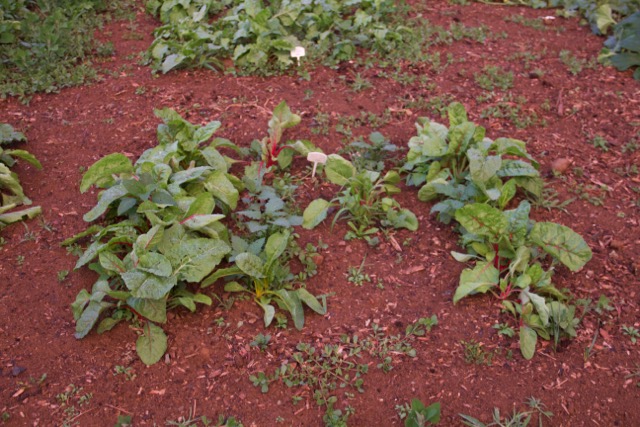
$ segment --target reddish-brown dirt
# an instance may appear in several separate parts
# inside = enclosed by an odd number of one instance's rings
[[[640,328],[639,310],[640,296],[640,205],[639,152],[624,147],[635,139],[640,145],[640,86],[628,74],[595,65],[573,76],[558,57],[565,48],[587,62],[597,56],[603,42],[575,20],[556,19],[540,31],[504,18],[518,15],[534,20],[553,12],[475,4],[460,6],[442,2],[414,7],[433,24],[485,25],[490,36],[505,32],[508,37],[490,37],[483,43],[467,39],[432,47],[445,58],[449,52],[457,61],[438,74],[428,65],[400,64],[402,71],[417,78],[404,85],[384,75],[381,70],[350,63],[336,69],[312,68],[309,82],[294,76],[261,78],[237,77],[204,71],[182,71],[154,77],[135,57],[149,45],[155,21],[139,10],[133,30],[129,22],[110,24],[99,36],[115,44],[115,56],[98,66],[106,72],[99,83],[34,97],[28,106],[13,99],[0,101],[0,122],[8,122],[28,136],[27,148],[43,162],[42,172],[21,163],[16,169],[30,198],[43,207],[43,217],[2,230],[6,243],[0,251],[0,411],[11,415],[7,425],[114,425],[119,415],[131,415],[135,426],[161,425],[189,414],[235,416],[247,426],[322,425],[322,412],[308,391],[273,383],[266,395],[251,384],[248,376],[260,371],[271,372],[294,351],[297,342],[336,343],[342,333],[366,334],[370,322],[377,322],[395,335],[418,318],[436,314],[440,323],[423,338],[413,342],[417,357],[396,356],[389,374],[370,366],[363,392],[339,401],[356,409],[348,424],[356,426],[402,425],[394,407],[415,398],[442,404],[442,425],[460,425],[459,412],[489,421],[494,406],[506,414],[527,409],[523,402],[534,395],[555,415],[545,426],[640,426],[640,346],[621,330],[623,325]],[[135,357],[135,332],[123,323],[108,333],[76,340],[70,305],[80,289],[90,287],[96,276],[88,270],[73,272],[60,283],[57,272],[73,269],[76,259],[58,244],[86,227],[81,216],[95,204],[96,191],[79,194],[82,171],[106,153],[128,152],[133,159],[156,142],[154,108],[173,107],[193,122],[222,121],[221,135],[243,146],[265,135],[271,109],[283,99],[304,119],[287,137],[309,138],[326,152],[336,152],[346,139],[334,129],[341,117],[391,110],[390,121],[377,129],[404,150],[420,115],[446,121],[425,105],[405,103],[420,100],[454,99],[465,104],[471,119],[486,127],[489,138],[507,136],[526,140],[529,152],[540,161],[547,184],[558,192],[560,201],[576,197],[564,210],[535,208],[531,217],[566,224],[584,236],[595,256],[580,273],[558,268],[554,281],[577,298],[609,297],[614,310],[585,316],[575,340],[564,342],[557,351],[544,342],[530,362],[521,357],[516,340],[499,336],[492,325],[512,321],[489,295],[465,299],[454,306],[451,299],[463,266],[448,254],[457,247],[455,233],[428,214],[431,206],[417,201],[415,188],[405,188],[399,200],[419,215],[420,230],[393,232],[396,242],[407,242],[400,253],[385,239],[373,250],[361,241],[342,241],[346,227],[340,223],[332,232],[325,223],[310,233],[300,229],[301,242],[327,242],[318,274],[306,283],[313,294],[331,293],[326,317],[307,312],[304,330],[263,328],[260,308],[251,301],[238,301],[229,309],[201,306],[195,314],[174,310],[164,328],[169,338],[168,358],[148,368]],[[487,64],[514,73],[513,106],[523,96],[521,117],[535,111],[539,122],[520,130],[507,118],[480,118],[481,110],[497,103],[496,98],[487,100],[473,78]],[[73,384],[93,396],[70,417],[57,397]],[[463,340],[482,343],[486,351],[496,353],[490,366],[465,363]],[[360,265],[366,254],[365,272],[383,281],[383,290],[368,282],[358,288],[346,280],[347,268]],[[270,333],[273,338],[265,353],[248,345],[258,333]],[[572,164],[560,178],[551,174],[551,162],[566,157]],[[312,134],[319,113],[329,114],[329,134]],[[356,93],[349,84],[357,72],[372,83],[372,87]],[[299,195],[301,210],[317,195],[312,185],[304,185]],[[374,129],[369,123],[353,127],[354,136],[367,135]],[[606,152],[588,142],[598,135],[610,142]],[[115,366],[129,367],[136,378],[114,375]],[[301,172],[305,162],[297,158],[292,173]],[[527,53],[538,55],[527,68],[523,59]],[[228,298],[221,289],[207,288],[207,292]],[[320,187],[325,197],[331,197],[332,187]],[[294,393],[303,398],[297,405],[291,404]],[[584,354],[596,336],[589,358]],[[594,206],[595,197],[602,197],[602,206]],[[223,316],[226,327],[213,323]]]

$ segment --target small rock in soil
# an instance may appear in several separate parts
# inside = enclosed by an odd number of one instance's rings
[[[552,170],[557,173],[562,174],[567,171],[571,164],[572,163],[570,159],[566,158],[559,158],[555,160],[554,160],[552,164]]]

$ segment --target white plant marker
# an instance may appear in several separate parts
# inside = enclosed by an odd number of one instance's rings
[[[315,175],[317,166],[318,163],[325,164],[327,160],[327,156],[323,153],[319,152],[309,152],[307,156],[307,160],[313,162],[312,179]]]
[[[306,54],[305,48],[301,46],[298,46],[291,50],[290,56],[297,59],[298,66],[300,66],[300,58],[305,56]]]

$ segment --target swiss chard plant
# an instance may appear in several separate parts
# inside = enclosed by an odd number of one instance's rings
[[[602,51],[599,57],[600,61],[613,66],[622,71],[636,67],[633,75],[636,80],[640,80],[640,11],[637,11],[615,25],[613,30],[613,34],[605,43],[605,47]]]
[[[158,325],[166,322],[167,307],[183,306],[194,312],[197,303],[211,304],[210,298],[194,289],[192,285],[200,282],[211,273],[231,250],[227,228],[219,222],[227,212],[236,208],[242,182],[228,171],[233,161],[218,150],[223,146],[238,150],[228,139],[211,138],[221,123],[212,122],[204,126],[195,126],[184,120],[173,110],[165,109],[155,113],[165,121],[158,128],[159,145],[144,152],[134,164],[124,155],[117,153],[106,156],[90,167],[84,175],[80,188],[83,193],[93,185],[101,189],[96,206],[83,216],[90,223],[104,216],[108,225],[95,225],[62,243],[68,245],[87,236],[91,243],[77,261],[76,270],[86,265],[99,274],[91,292],[82,289],[72,306],[76,327],[76,339],[84,338],[96,324],[99,333],[109,330],[122,320],[131,320],[141,327],[136,349],[144,364],[156,363],[166,350],[166,336]],[[103,311],[109,314],[98,323]]]
[[[503,211],[482,203],[469,204],[455,211],[455,220],[460,224],[462,231],[462,241],[468,248],[468,254],[452,253],[456,259],[463,262],[474,261],[474,267],[463,270],[453,299],[454,303],[472,294],[491,292],[500,300],[505,308],[520,320],[520,345],[523,356],[528,359],[534,356],[537,336],[548,340],[552,335],[557,343],[563,337],[575,337],[575,308],[564,304],[565,296],[553,285],[552,278],[554,267],[561,263],[572,271],[578,271],[592,258],[592,252],[582,237],[566,226],[550,222],[534,222],[529,218],[530,204],[523,200],[516,209]]]
[[[538,172],[539,164],[527,153],[524,141],[508,138],[499,138],[494,141],[486,137],[484,128],[468,121],[467,114],[462,104],[455,102],[448,106],[449,128],[426,118],[420,118],[416,124],[418,134],[410,139],[407,160],[403,168],[407,173],[407,184],[421,187],[417,197],[422,201],[439,200],[432,210],[445,223],[449,223],[458,209],[469,203],[486,203],[503,209],[515,195],[518,188],[522,188],[534,196],[539,197],[542,192],[542,181]]]
[[[410,32],[407,28],[390,23],[396,9],[394,2],[387,0],[314,1],[298,0],[264,2],[260,0],[227,0],[220,2],[201,0],[149,0],[146,9],[161,20],[164,25],[156,29],[154,42],[149,50],[148,57],[154,68],[165,73],[179,67],[203,66],[210,68],[223,68],[223,60],[231,59],[241,71],[264,74],[272,70],[286,69],[294,64],[290,51],[297,46],[304,46],[310,55],[330,63],[351,59],[359,47],[381,52],[387,52],[398,47]]]
[[[333,219],[333,225],[343,216],[347,218],[350,231],[349,236],[361,238],[377,233],[379,226],[398,228],[404,228],[414,231],[418,229],[418,222],[414,213],[400,205],[392,196],[401,191],[397,184],[402,180],[396,171],[390,171],[383,175],[379,172],[370,171],[365,169],[358,171],[351,162],[336,154],[330,154],[323,170],[329,182],[341,186],[342,190],[331,202],[321,198],[312,201],[303,213],[303,228],[312,229],[326,219],[330,209],[335,207],[339,208]]]
[[[275,316],[275,305],[284,310],[289,312],[297,329],[302,329],[304,322],[304,314],[303,303],[317,313],[322,315],[326,314],[326,299],[321,297],[322,303],[303,287],[293,288],[293,277],[284,261],[283,255],[289,244],[291,236],[290,231],[273,232],[266,240],[262,238],[250,244],[238,238],[234,239],[234,249],[242,251],[233,255],[234,265],[228,268],[218,270],[204,280],[201,286],[205,287],[214,283],[219,279],[225,277],[234,277],[239,279],[226,283],[225,292],[246,292],[252,294],[256,303],[264,310],[264,320],[265,326],[270,326]]]
[[[33,155],[26,151],[21,149],[15,149],[3,148],[3,145],[7,145],[15,142],[25,142],[26,138],[21,132],[17,132],[10,124],[0,124],[0,230],[8,225],[22,220],[26,218],[33,218],[41,213],[41,208],[38,206],[23,208],[32,204],[32,202],[25,194],[17,174],[12,172],[10,168],[14,166],[19,159],[27,162],[39,169],[42,169],[42,165]]]

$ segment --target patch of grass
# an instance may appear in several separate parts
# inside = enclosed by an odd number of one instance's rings
[[[113,52],[113,45],[98,43],[93,36],[94,30],[113,17],[113,12],[128,9],[129,0],[119,0],[109,3],[99,0],[41,0],[37,2],[19,0],[9,3],[8,9],[3,10],[3,19],[13,25],[0,26],[0,38],[3,42],[0,46],[0,62],[5,70],[0,76],[0,97],[17,96],[26,103],[35,92],[56,92],[62,88],[84,84],[96,80],[98,76],[90,61],[92,55],[110,56]]]

